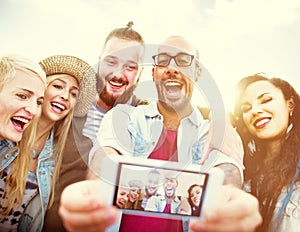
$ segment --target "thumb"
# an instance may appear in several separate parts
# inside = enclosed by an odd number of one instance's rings
[[[98,193],[98,186],[95,180],[85,180],[87,181],[83,181],[75,183],[66,187],[63,192],[61,196],[61,202],[60,202],[62,206],[71,211],[81,210],[84,209],[88,211],[94,209],[98,208],[102,205],[103,205]]]

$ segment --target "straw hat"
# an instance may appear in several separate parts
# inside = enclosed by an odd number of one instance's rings
[[[55,74],[68,74],[76,78],[79,83],[79,87],[80,91],[74,111],[74,116],[81,117],[86,115],[88,110],[95,98],[97,94],[96,87],[96,77],[95,73],[93,69],[89,64],[82,60],[78,58],[73,56],[63,55],[54,55],[43,60],[39,63],[44,70],[47,76]]]

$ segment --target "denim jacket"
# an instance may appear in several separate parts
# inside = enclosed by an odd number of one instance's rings
[[[163,129],[163,116],[159,113],[156,102],[151,104],[134,107],[127,105],[118,105],[112,109],[104,116],[98,133],[96,142],[90,153],[89,161],[91,159],[95,151],[100,147],[106,146],[111,147],[119,151],[122,155],[134,157],[147,158],[155,148]],[[199,163],[202,151],[208,135],[209,127],[209,120],[204,120],[198,108],[194,108],[193,112],[188,116],[181,120],[178,130],[177,144],[178,156],[178,162],[186,164],[194,163],[195,164]],[[237,166],[240,170],[242,177],[242,167],[231,158],[224,154],[215,150],[209,156],[204,165],[201,166],[201,171],[206,171],[212,167],[224,163],[231,163]]]
[[[49,137],[44,147],[39,156],[38,160],[38,164],[36,174],[38,181],[38,188],[39,190],[36,196],[29,202],[20,219],[20,222],[18,226],[18,231],[41,231],[43,226],[44,219],[45,213],[47,209],[51,190],[51,180],[53,175],[54,169],[53,145],[53,131]],[[12,164],[13,161],[19,153],[19,148],[11,153],[6,154],[10,149],[17,145],[11,141],[3,140],[0,143],[0,151],[1,164],[0,169],[1,171],[5,168]]]
[[[53,131],[51,131],[50,135],[45,144],[38,158],[38,164],[37,168],[36,173],[38,184],[38,194],[30,201],[25,210],[20,221],[19,227],[19,231],[42,231],[44,220],[45,214],[48,206],[51,190],[52,176],[53,178],[55,159],[53,153]]]
[[[155,148],[163,129],[163,116],[159,113],[156,102],[151,104],[134,107],[127,105],[118,105],[112,109],[104,116],[97,136],[97,140],[90,154],[91,157],[94,151],[100,146],[109,146],[119,150],[122,155],[129,156],[147,158]],[[194,111],[187,117],[181,120],[178,130],[177,148],[178,150],[178,162],[189,162],[198,163],[201,157],[200,157],[207,135],[209,127],[209,120],[204,120],[198,109],[194,109]]]
[[[11,141],[5,139],[0,141],[0,158],[1,162],[0,171],[2,171],[12,163],[13,161],[17,156],[19,152],[19,149],[13,150],[12,152],[8,152],[12,149],[17,146],[17,144]]]
[[[159,112],[157,108],[157,104],[150,104],[152,105],[138,107],[131,113],[128,128],[130,135],[131,133],[132,142],[131,146],[132,151],[131,155],[136,157],[140,156],[144,157],[148,157],[150,153],[154,150],[161,135],[163,128],[163,116]],[[178,152],[178,162],[188,163],[191,161],[194,163],[198,163],[201,157],[200,156],[206,140],[209,127],[209,121],[204,121],[199,111],[196,108],[189,116],[181,120],[178,130],[177,148]],[[139,115],[145,115],[144,119]]]

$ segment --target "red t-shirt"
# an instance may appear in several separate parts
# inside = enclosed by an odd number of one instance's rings
[[[141,232],[139,231],[148,232],[161,232],[170,231],[179,232],[183,231],[182,226],[182,221],[177,219],[175,220],[168,218],[162,218],[146,216],[136,215],[127,215],[123,213],[120,228],[120,232]],[[177,143],[177,131],[175,131],[164,129],[155,148],[148,158],[152,159],[167,160],[174,161],[178,162]]]

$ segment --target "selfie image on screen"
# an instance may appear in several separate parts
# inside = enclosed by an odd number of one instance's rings
[[[124,210],[128,210],[132,213],[136,213],[141,212],[170,214],[177,215],[200,216],[202,202],[204,198],[208,175],[207,173],[203,173],[192,171],[169,169],[161,167],[144,166],[140,165],[125,163],[119,163],[118,172],[118,178],[115,190],[114,200],[113,204],[119,208]]]

